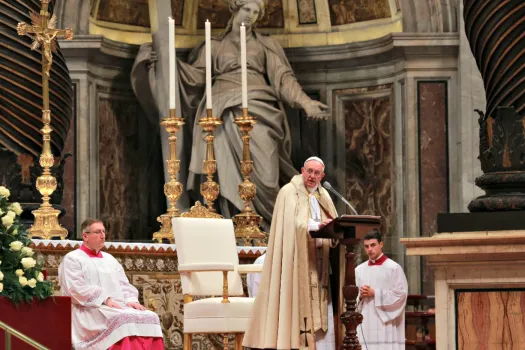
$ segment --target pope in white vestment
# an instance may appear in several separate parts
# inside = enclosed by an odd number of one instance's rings
[[[363,316],[363,322],[358,328],[358,338],[363,349],[372,350],[405,350],[405,308],[408,290],[408,284],[402,267],[398,264],[384,255],[382,251],[383,244],[379,232],[373,231],[365,236],[363,241],[369,260],[359,265],[356,269],[356,284],[359,288],[358,308]]]
[[[273,215],[268,247],[264,259],[263,273],[259,276],[249,276],[249,295],[256,295],[251,317],[243,341],[243,346],[255,349],[291,349],[334,350],[336,345],[334,320],[329,282],[329,249],[338,243],[329,240],[313,239],[308,232],[317,230],[338,215],[329,194],[319,184],[324,175],[324,163],[318,157],[311,157],[305,162],[301,175],[297,175],[280,190]]]
[[[73,348],[78,349],[110,350],[123,349],[137,350],[144,349],[159,350],[164,348],[161,328],[158,315],[139,304],[137,289],[129,283],[122,267],[114,257],[99,250],[104,246],[105,230],[103,224],[99,220],[88,219],[82,225],[83,245],[78,249],[67,254],[59,268],[59,278],[62,294],[72,298],[72,334]]]

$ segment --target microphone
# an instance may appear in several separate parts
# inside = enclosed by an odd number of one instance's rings
[[[354,207],[339,193],[333,188],[329,182],[325,181],[323,184],[323,187],[328,190],[334,194],[341,200],[350,208],[354,215],[358,215],[358,214]]]

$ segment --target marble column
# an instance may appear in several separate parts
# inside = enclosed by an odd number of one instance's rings
[[[76,150],[74,157],[76,167],[75,171],[76,193],[76,222],[77,232],[81,223],[85,218],[98,216],[99,192],[98,151],[98,146],[95,99],[93,79],[90,73],[88,61],[91,56],[99,52],[102,44],[102,36],[77,35],[73,41],[60,41],[60,45],[65,58],[76,93],[74,97],[76,107],[75,124]]]

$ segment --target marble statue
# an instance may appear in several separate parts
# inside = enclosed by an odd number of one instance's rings
[[[257,195],[254,201],[255,210],[269,223],[271,219],[275,200],[281,184],[287,183],[298,171],[292,166],[290,132],[283,104],[304,109],[308,118],[321,119],[327,118],[328,106],[307,96],[297,81],[281,46],[276,40],[257,31],[255,24],[265,14],[264,0],[233,0],[230,5],[232,16],[224,32],[211,40],[213,88],[213,115],[222,119],[223,123],[215,132],[215,153],[220,196],[217,203],[219,211],[226,217],[232,216],[244,206],[238,194],[238,186],[241,182],[240,161],[242,157],[242,142],[240,133],[233,120],[242,113],[241,105],[240,24],[245,23],[247,36],[248,102],[249,115],[254,116],[258,122],[251,133],[250,151],[255,165],[251,179],[257,186]],[[186,163],[188,174],[181,174],[181,179],[187,179],[184,189],[198,193],[205,156],[204,132],[197,123],[199,118],[206,117],[205,77],[205,48],[202,43],[190,53],[187,62],[177,61],[177,75],[182,113],[186,121],[178,148],[182,172]]]

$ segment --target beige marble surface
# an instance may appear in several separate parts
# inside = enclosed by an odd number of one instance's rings
[[[407,256],[428,256],[429,265],[434,269],[435,289],[436,325],[437,349],[456,349],[456,308],[455,292],[459,289],[492,289],[525,288],[525,231],[484,231],[482,232],[462,232],[437,234],[432,237],[422,238],[400,238],[401,243],[405,245]]]

